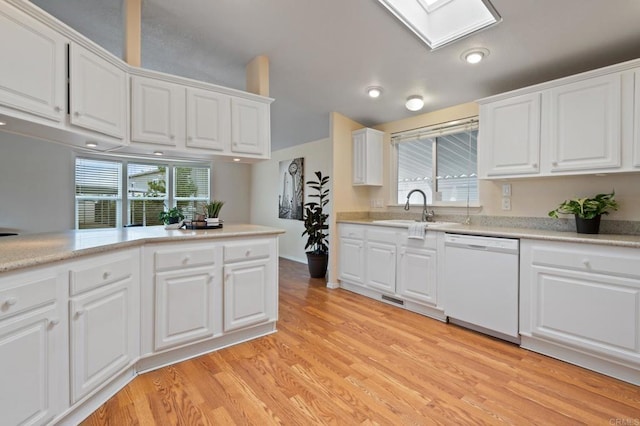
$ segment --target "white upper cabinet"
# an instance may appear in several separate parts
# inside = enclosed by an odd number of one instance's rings
[[[229,150],[231,119],[231,105],[230,96],[223,94],[211,91],[193,88],[187,88],[187,132],[186,147],[199,148],[217,151],[222,151]]]
[[[184,87],[179,85],[155,79],[137,76],[132,76],[132,85],[131,136],[132,141],[137,142],[150,143],[170,146],[174,146],[183,141],[185,108],[184,107]]]
[[[640,93],[638,87],[638,63],[634,61],[556,80],[478,101],[480,105],[480,131],[478,151],[480,178],[488,179],[497,178],[588,174],[636,171],[640,164],[640,127],[638,115],[640,108]]]
[[[541,109],[541,93],[537,93],[523,95],[484,105],[480,108],[480,143],[482,148],[479,152],[479,160],[480,176],[485,177],[509,175],[523,175],[538,174],[539,166],[541,123],[540,119]]]
[[[553,88],[548,91],[549,101],[548,115],[550,160],[548,164],[550,172],[612,168],[621,167],[621,77],[619,73],[615,73]]]
[[[360,185],[381,186],[383,183],[382,167],[383,163],[383,139],[384,133],[373,129],[366,128],[352,132],[353,152],[353,185]]]
[[[70,120],[72,124],[109,135],[123,140],[126,135],[127,111],[127,76],[126,72],[94,53],[72,42],[70,48]]]
[[[232,142],[231,151],[234,153],[264,155],[268,156],[270,152],[270,112],[269,105],[264,103],[242,98],[232,98],[231,103],[231,138]]]
[[[18,110],[59,122],[63,121],[66,113],[66,39],[50,28],[3,2],[0,6],[0,40],[3,40],[0,47],[0,55],[3,65],[0,74],[0,104]]]

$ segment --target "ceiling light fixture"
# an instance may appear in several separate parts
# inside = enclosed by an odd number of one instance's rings
[[[367,88],[366,91],[369,97],[374,98],[378,98],[382,93],[382,88],[378,86],[371,86]]]
[[[413,95],[408,97],[406,102],[405,104],[406,108],[410,111],[417,111],[421,110],[424,106],[424,101],[422,96],[417,95]]]
[[[95,142],[86,142],[85,145],[86,147],[91,148],[95,148],[99,145]]]
[[[490,54],[489,50],[484,48],[473,48],[463,52],[461,56],[462,60],[470,64],[476,64],[480,62]]]
[[[239,162],[242,160],[239,158],[233,158],[233,161],[235,162]]]
[[[165,154],[161,151],[155,151],[154,150],[153,155],[158,156],[162,156]]]
[[[7,123],[3,121],[0,121],[0,126],[5,126]]]

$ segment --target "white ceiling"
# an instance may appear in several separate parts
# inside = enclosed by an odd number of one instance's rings
[[[432,51],[375,0],[143,0],[143,28],[142,57],[143,67],[193,78],[239,89],[245,89],[245,66],[253,57],[263,54],[270,58],[270,96],[276,99],[272,106],[272,146],[274,150],[330,136],[329,112],[336,111],[369,126],[435,110],[552,79],[640,57],[640,0],[492,0],[494,6],[504,20],[499,24],[462,40]],[[38,5],[118,56],[122,54],[122,0],[33,0]],[[464,64],[460,58],[462,52],[473,47],[485,47],[492,53],[479,65]],[[427,104],[420,113],[411,113],[404,108],[404,100],[411,94],[423,95]],[[383,86],[384,94],[374,101],[366,96],[365,88],[371,85]]]

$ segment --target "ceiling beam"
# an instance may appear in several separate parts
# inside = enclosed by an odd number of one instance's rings
[[[132,66],[139,67],[141,66],[141,4],[142,0],[124,0],[123,16],[125,33],[124,42],[124,61]]]
[[[252,59],[246,66],[246,91],[252,93],[268,97],[269,95],[269,58],[263,54]]]

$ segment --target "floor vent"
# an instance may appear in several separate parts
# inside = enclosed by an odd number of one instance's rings
[[[403,300],[391,297],[389,296],[383,295],[381,296],[383,300],[391,302],[396,304],[403,305],[404,305],[404,301]]]

